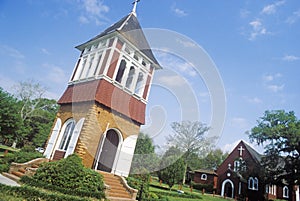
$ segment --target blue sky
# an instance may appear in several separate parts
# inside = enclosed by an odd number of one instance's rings
[[[207,1],[191,0],[187,1],[179,0],[141,0],[137,9],[138,18],[143,28],[154,28],[170,30],[183,35],[198,44],[207,53],[214,63],[222,80],[226,96],[226,116],[223,130],[217,146],[225,150],[230,150],[233,144],[241,139],[248,140],[245,132],[254,126],[258,118],[262,116],[265,110],[279,109],[294,110],[299,119],[300,111],[299,77],[300,71],[300,0],[269,0],[265,1],[257,0],[222,1],[216,0]],[[97,0],[53,0],[49,1],[35,0],[0,0],[0,86],[6,90],[12,92],[12,86],[18,82],[33,79],[47,87],[47,97],[57,99],[62,95],[80,53],[74,47],[90,39],[130,12],[132,7],[132,0]],[[170,122],[182,120],[182,108],[186,112],[192,114],[196,103],[199,120],[210,125],[212,106],[209,88],[199,75],[195,75],[193,68],[187,61],[159,52],[155,52],[159,61],[165,68],[156,74],[154,82],[163,84],[167,87],[152,87],[147,110],[147,124],[144,128],[151,127],[150,112],[154,117],[151,124],[161,124],[161,133],[158,127],[154,139],[158,144],[162,144],[165,136],[171,131],[169,127]],[[183,81],[187,82],[192,94],[191,107],[183,106],[175,91]],[[172,70],[175,74],[166,73],[167,69]]]

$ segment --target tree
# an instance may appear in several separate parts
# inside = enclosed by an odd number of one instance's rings
[[[140,133],[138,138],[137,141],[132,162],[131,168],[130,175],[127,179],[129,185],[139,190],[137,197],[139,198],[139,200],[147,198],[149,195],[150,173],[151,170],[155,168],[157,159],[157,157],[155,153],[155,147],[152,140],[147,134],[141,133]]]
[[[227,158],[228,154],[229,153],[222,153],[224,152],[220,149],[215,149],[211,151],[210,151],[207,156],[200,160],[202,161],[201,168],[204,169],[209,169],[216,170],[223,161]]]
[[[212,139],[206,139],[204,135],[209,129],[206,125],[202,123],[197,121],[193,122],[189,121],[184,121],[180,122],[173,122],[171,125],[172,130],[173,128],[174,133],[167,138],[169,145],[173,146],[178,147],[183,154],[183,159],[185,163],[185,172],[186,172],[188,165],[189,167],[189,162],[190,156],[194,153],[198,155],[205,155],[211,148],[212,143],[211,142]],[[183,176],[183,183],[185,183],[185,173]]]
[[[265,111],[264,115],[257,122],[258,125],[251,129],[248,133],[249,137],[252,142],[256,141],[258,145],[264,145],[265,152],[264,150],[265,155],[262,160],[262,164],[265,169],[267,182],[274,183],[280,183],[284,180],[288,182],[289,186],[289,199],[292,199],[293,191],[293,186],[300,183],[299,179],[295,179],[300,177],[300,122],[292,111],[286,112],[283,110],[275,110],[273,111]]]
[[[30,80],[29,81],[19,82],[15,87],[15,96],[19,99],[20,107],[19,114],[24,126],[24,128],[22,132],[23,136],[15,139],[14,143],[23,146],[26,144],[32,144],[36,146],[43,146],[51,129],[52,123],[55,117],[58,107],[55,100],[50,100],[43,97],[46,90],[40,83]]]
[[[179,159],[176,153],[180,153],[179,149],[175,147],[170,147],[169,149],[164,155],[161,160],[160,166],[161,168],[158,174],[160,180],[169,185],[170,191],[173,186],[173,185],[177,183],[181,183],[184,175],[185,175],[185,165],[184,160],[180,157]]]
[[[21,137],[21,133],[20,129],[23,127],[21,118],[19,114],[19,106],[20,106],[16,98],[13,97],[13,96],[6,92],[1,88],[0,89],[0,137],[3,144],[7,145],[11,145],[12,142],[20,137]]]

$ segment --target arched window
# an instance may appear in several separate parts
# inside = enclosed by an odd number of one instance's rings
[[[59,149],[62,150],[66,151],[70,142],[73,132],[75,125],[75,124],[74,120],[68,120],[66,123],[66,127],[65,127],[61,142],[60,141]]]
[[[289,190],[287,186],[284,186],[283,189],[283,198],[289,198]]]
[[[142,90],[143,88],[144,76],[142,72],[139,72],[137,82],[135,88],[135,94],[140,95],[141,95]]]
[[[116,78],[115,80],[120,83],[121,83],[124,73],[126,66],[126,61],[123,59],[120,64],[119,67]]]
[[[201,180],[207,180],[207,174],[202,174],[201,176]]]
[[[135,68],[132,66],[131,65],[129,72],[126,82],[126,85],[124,85],[128,88],[130,88],[132,84],[133,78],[135,74]]]
[[[249,177],[248,182],[248,189],[253,190],[258,190],[258,178],[257,177],[253,178],[254,177]]]
[[[240,169],[240,162],[241,161],[237,160],[235,161],[234,162],[234,171],[239,171]]]

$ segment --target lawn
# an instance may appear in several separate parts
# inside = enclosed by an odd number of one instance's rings
[[[169,188],[168,190],[168,185],[164,184],[165,183],[160,184],[157,179],[158,178],[152,178],[151,185],[149,190],[154,193],[157,194],[166,195],[169,199],[171,201],[194,201],[198,200],[213,201],[220,201],[229,200],[219,197],[215,197],[210,194],[202,194],[202,192],[198,190],[193,189],[192,193],[189,187],[190,186],[185,185],[181,187],[181,189],[185,193],[181,194],[177,191],[180,187],[179,185],[174,185],[170,192]]]

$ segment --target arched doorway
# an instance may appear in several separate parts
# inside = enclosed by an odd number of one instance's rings
[[[113,167],[114,162],[116,157],[117,152],[120,141],[119,135],[115,130],[111,129],[109,130],[108,130],[105,136],[105,138],[102,145],[101,152],[99,158],[98,164],[96,164],[96,169],[99,170],[107,172],[111,172]]]
[[[235,197],[234,196],[234,186],[233,182],[229,179],[226,179],[222,184],[221,196],[225,196],[231,198]]]

